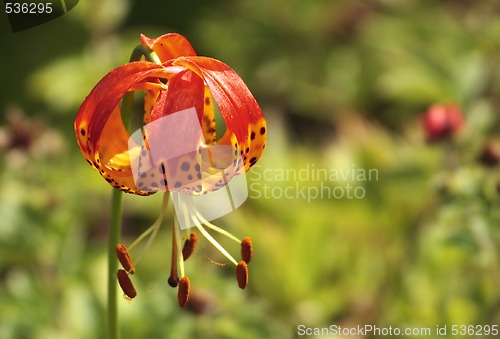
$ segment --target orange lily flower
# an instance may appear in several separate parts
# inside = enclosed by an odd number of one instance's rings
[[[142,44],[155,54],[161,63],[146,61],[130,62],[111,71],[96,85],[80,107],[74,125],[79,147],[86,160],[112,186],[125,192],[140,195],[149,195],[159,191],[170,192],[181,189],[194,196],[202,195],[224,186],[233,175],[241,174],[240,170],[248,171],[257,161],[265,148],[266,136],[266,122],[259,106],[242,79],[229,66],[215,59],[197,56],[193,48],[185,38],[177,34],[167,34],[155,39],[141,35]],[[227,258],[236,266],[236,276],[239,288],[245,288],[248,282],[248,264],[252,254],[252,244],[249,236],[240,240],[228,232],[210,223],[194,208],[189,199],[179,197],[182,216],[190,219],[201,233]],[[185,306],[189,297],[190,281],[184,274],[184,262],[194,251],[197,241],[197,233],[191,233],[182,248],[179,221],[175,216],[173,229],[171,273],[168,282],[173,287],[178,286],[178,302],[181,307]],[[118,281],[127,298],[134,298],[137,294],[129,275],[136,273],[136,267],[128,251],[149,234],[154,237],[164,218],[168,197],[166,192],[159,218],[150,228],[128,247],[117,243],[117,256],[123,267],[117,274]],[[139,131],[142,138],[138,143],[128,132],[123,122],[120,104],[126,94],[138,90],[144,91],[144,126]],[[201,224],[241,244],[241,261],[237,261],[203,228]],[[194,120],[182,121],[176,128],[181,141],[172,138],[172,130],[166,131],[154,123],[177,114],[187,114],[195,111]],[[158,158],[152,162],[154,147],[174,149],[185,142],[195,145],[192,153],[181,153],[180,159],[168,158]],[[216,134],[215,104],[219,109],[227,129],[219,139]],[[200,139],[188,140],[192,136],[186,130],[199,123]],[[227,153],[214,146],[221,146]]]
[[[145,124],[177,112],[194,107],[207,145],[230,145],[239,150],[246,171],[257,162],[265,147],[266,135],[266,122],[259,106],[249,90],[237,73],[225,64],[212,58],[196,56],[195,51],[185,38],[177,34],[166,34],[154,40],[141,35],[142,44],[154,51],[163,63],[158,64],[147,61],[132,62],[121,66],[108,73],[94,88],[79,109],[74,126],[80,150],[90,165],[102,175],[106,181],[116,188],[129,193],[141,195],[148,195],[156,192],[154,184],[150,182],[147,188],[139,187],[134,180],[130,160],[139,157],[140,148],[129,150],[128,141],[130,137],[123,123],[120,108],[120,101],[128,91],[145,90],[144,111],[144,120]],[[215,133],[214,100],[226,125],[226,132],[218,140]],[[202,193],[215,187],[204,187]],[[163,184],[165,191],[169,190],[168,185]]]

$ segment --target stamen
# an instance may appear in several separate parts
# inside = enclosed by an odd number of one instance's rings
[[[184,277],[184,262],[182,254],[182,251],[180,247],[181,242],[180,233],[180,228],[176,213],[175,215],[174,213],[173,232],[173,237],[175,238],[176,246],[176,259],[179,263],[180,278]]]
[[[178,296],[178,302],[180,307],[184,307],[187,303],[189,298],[190,288],[190,282],[188,276],[183,276],[185,277],[182,277],[179,283]]]
[[[248,282],[248,268],[245,262],[246,261],[241,260],[238,264],[236,268],[236,275],[238,283],[238,286],[242,289],[243,289],[247,286]]]
[[[119,269],[117,273],[117,278],[120,286],[125,295],[128,299],[132,299],[136,297],[137,293],[128,274],[125,270],[121,269]]]
[[[118,244],[117,246],[116,244],[116,251],[117,257],[122,266],[128,273],[133,274],[135,273],[135,269],[129,254],[126,247],[122,244]]]
[[[241,255],[243,260],[247,265],[250,261],[253,253],[253,251],[252,243],[250,237],[246,237],[242,240],[241,245]]]
[[[172,245],[171,266],[171,271],[170,276],[168,280],[168,282],[171,287],[175,287],[178,285],[179,281],[178,273],[177,269],[178,255],[177,240],[174,233],[175,233],[175,222],[173,223],[172,232],[173,232],[172,237]]]
[[[192,216],[193,221],[195,222],[196,226],[198,229],[218,250],[230,260],[233,264],[238,265],[238,264],[234,258],[214,239],[203,227],[199,224],[194,216]]]
[[[130,250],[144,239],[148,235],[151,233],[151,235],[146,244],[137,257],[136,261],[135,259],[136,264],[139,262],[145,252],[148,250],[156,236],[159,229],[162,223],[166,213],[168,204],[169,194],[170,193],[166,192],[163,197],[162,204],[159,216],[152,226],[150,227],[137,238],[128,248]]]
[[[187,199],[180,199],[180,203],[182,201],[183,213],[185,217],[190,216],[193,222],[205,238],[211,242],[214,247],[215,247],[235,265],[238,264],[236,260],[206,231],[202,226],[200,220],[197,219],[196,210],[191,201]],[[195,212],[188,214],[188,210]]]
[[[191,256],[194,251],[196,247],[198,238],[196,233],[192,232],[190,235],[190,239],[187,239],[184,244],[182,251],[183,256],[183,260],[185,261]]]
[[[211,229],[224,235],[238,243],[242,242],[236,237],[227,231],[217,226],[212,224],[208,221],[200,214],[198,210],[194,209],[193,211],[196,216],[200,221],[203,224]]]

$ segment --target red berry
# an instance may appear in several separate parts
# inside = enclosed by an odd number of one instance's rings
[[[422,118],[423,125],[426,135],[427,141],[432,142],[441,140],[449,137],[455,134],[464,126],[465,122],[463,114],[458,106],[451,104],[446,105],[433,105],[425,112]]]

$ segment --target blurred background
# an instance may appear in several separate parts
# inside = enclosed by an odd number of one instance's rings
[[[204,240],[186,266],[193,293],[186,309],[178,309],[176,292],[167,285],[170,261],[170,224],[166,224],[138,267],[134,280],[139,296],[131,302],[119,300],[120,328],[127,338],[298,338],[298,325],[313,327],[376,325],[380,327],[431,328],[447,325],[449,338],[452,325],[500,325],[499,255],[500,237],[499,107],[500,101],[500,3],[495,0],[365,0],[312,0],[170,1],[86,0],[59,19],[13,35],[5,15],[0,15],[1,73],[0,114],[0,338],[105,338],[106,244],[110,210],[111,188],[86,164],[76,144],[72,125],[79,106],[96,83],[110,70],[126,62],[141,33],[154,37],[173,31],[185,35],[199,54],[223,60],[241,75],[260,104],[268,121],[268,143],[262,159],[247,175],[250,197],[241,208],[215,222],[240,237],[249,235],[255,243],[248,288],[241,292],[236,283],[233,266],[218,266],[210,260],[225,262]],[[123,242],[129,245],[159,214],[161,196],[141,197],[125,195]],[[422,124],[423,115],[435,104],[455,104],[464,120],[457,128],[446,128],[432,143],[428,141],[429,125]],[[328,177],[313,177],[315,169],[328,173]],[[348,184],[359,196],[346,197]],[[331,177],[352,170],[357,176]],[[238,254],[239,247],[224,243],[232,253]],[[372,178],[359,177],[372,169]],[[455,337],[473,338],[479,332]],[[338,187],[336,196],[325,196]]]

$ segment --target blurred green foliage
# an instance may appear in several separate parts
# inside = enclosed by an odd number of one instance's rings
[[[223,262],[208,244],[202,242],[196,255],[185,264],[193,286],[192,311],[178,309],[175,292],[166,285],[169,267],[170,229],[165,226],[137,269],[139,273],[133,278],[140,295],[131,303],[119,303],[121,331],[129,338],[297,338],[297,326],[320,327],[371,324],[404,328],[459,324],[500,324],[499,268],[500,224],[498,167],[485,167],[477,161],[485,141],[498,139],[500,92],[500,5],[498,1],[362,0],[190,1],[172,3],[156,1],[87,0],[59,20],[12,35],[6,20],[0,24],[2,79],[0,95],[0,185],[0,338],[101,338],[105,336],[106,268],[106,239],[109,216],[110,187],[84,163],[74,140],[72,124],[78,107],[97,81],[113,68],[127,61],[132,48],[139,43],[139,33],[154,37],[171,31],[186,35],[200,55],[216,57],[234,68],[245,80],[263,108],[268,121],[269,138],[265,154],[256,168],[249,172],[250,198],[243,207],[217,222],[239,236],[251,235],[256,253],[250,265],[250,283],[246,291],[239,291],[231,268],[212,264],[207,258]],[[277,194],[288,187],[320,187],[318,180],[262,180],[265,170],[302,169],[309,165],[319,169],[377,169],[378,180],[349,182],[367,192],[363,199],[287,199]],[[426,145],[418,116],[432,103],[458,102],[466,116],[466,128],[450,142]],[[125,197],[124,242],[129,243],[155,220],[161,197]],[[264,183],[275,190],[275,196],[264,197]],[[330,189],[350,181],[325,182]]]

